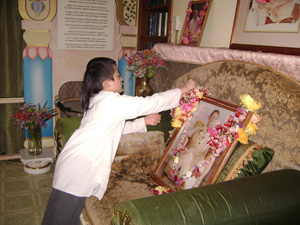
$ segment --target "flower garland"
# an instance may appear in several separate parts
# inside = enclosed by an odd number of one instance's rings
[[[256,123],[261,121],[257,112],[260,107],[260,103],[256,102],[250,95],[246,94],[240,96],[241,103],[243,108],[237,108],[237,111],[233,114],[227,117],[224,124],[219,123],[214,127],[208,128],[209,138],[206,144],[208,148],[208,156],[204,162],[197,163],[192,170],[187,171],[183,176],[179,176],[179,171],[180,169],[178,165],[180,155],[185,152],[184,143],[185,137],[195,110],[201,99],[211,95],[209,91],[202,87],[198,87],[186,93],[181,98],[179,106],[171,111],[172,121],[171,123],[174,128],[181,128],[184,123],[184,128],[182,137],[180,140],[178,145],[171,150],[173,153],[173,163],[169,172],[178,187],[183,184],[185,180],[191,177],[197,178],[201,176],[201,169],[205,168],[209,163],[217,157],[236,139],[243,144],[248,144],[248,135],[255,135],[257,128]],[[249,122],[244,129],[243,125],[244,121],[249,111],[254,112]]]
[[[265,4],[270,2],[270,0],[256,0],[257,3]]]
[[[172,168],[169,172],[175,182],[178,186],[182,185],[187,178],[193,177],[197,178],[201,176],[201,169],[205,168],[210,162],[220,155],[233,141],[235,139],[239,140],[243,144],[248,144],[248,135],[253,135],[258,128],[255,124],[259,121],[259,117],[257,113],[254,114],[244,130],[243,125],[242,125],[249,111],[256,112],[260,108],[260,104],[255,101],[247,94],[240,96],[242,103],[246,108],[237,108],[236,113],[227,117],[224,124],[219,123],[214,127],[208,129],[209,138],[206,144],[208,147],[208,158],[203,162],[196,164],[192,170],[188,171],[179,178],[179,169],[178,164],[180,155],[186,151],[183,145],[186,134],[191,120],[193,116],[192,112],[196,111],[196,107],[200,101],[204,96],[208,96],[211,94],[204,88],[200,88],[187,93],[183,96],[180,102],[180,106],[175,109],[175,113],[171,113],[173,120],[172,126],[178,127],[178,120],[182,123],[186,121],[182,137],[178,145],[172,149],[173,153],[173,163]]]
[[[154,195],[159,195],[173,192],[170,188],[160,186],[156,187],[153,191]]]
[[[206,15],[206,11],[208,7],[209,3],[210,0],[207,0],[206,3],[203,8],[199,13],[200,17],[199,18],[199,22],[198,20],[197,25],[194,30],[195,31],[189,31],[189,25],[190,21],[188,19],[186,20],[184,36],[183,37],[183,42],[184,44],[188,44],[192,41],[193,37],[197,34],[198,30],[201,29],[202,24],[205,16]],[[192,13],[192,1],[191,0],[188,4],[188,7],[186,11],[186,18],[189,18],[191,13]]]

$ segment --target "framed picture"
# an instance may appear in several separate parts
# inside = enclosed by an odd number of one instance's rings
[[[197,46],[199,46],[201,41],[207,18],[208,18],[209,12],[211,6],[212,0],[201,0],[199,1],[191,1],[188,3],[188,7],[186,11],[186,16],[185,20],[180,37],[179,44]]]
[[[224,144],[224,140],[220,139],[217,144],[217,136],[213,136],[211,132],[215,130],[222,130],[225,124],[229,124],[230,119],[236,114],[238,107],[218,100],[213,98],[206,97],[201,100],[193,113],[192,120],[184,122],[181,128],[177,130],[165,151],[156,168],[151,177],[159,184],[168,187],[174,191],[188,189],[214,183],[224,167],[239,140],[233,138],[230,143]],[[249,121],[252,113],[246,113],[242,122],[243,128]],[[213,145],[219,147],[213,147]],[[222,148],[222,150],[217,150]]]
[[[232,49],[247,50],[294,55],[300,55],[300,40],[299,36],[300,10],[300,1],[290,0],[267,0],[263,3],[257,0],[246,0],[244,1],[238,0],[231,39],[230,48]]]

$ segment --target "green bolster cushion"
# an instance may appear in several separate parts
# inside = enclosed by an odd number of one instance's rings
[[[79,128],[82,117],[68,117],[64,118],[59,118],[56,122],[55,129],[54,134],[55,132],[55,136],[57,143],[58,152],[59,154],[63,147],[71,136],[75,130]]]
[[[250,140],[248,144],[244,144],[238,143],[233,152],[222,171],[219,176],[215,183],[217,183],[229,180],[234,179],[240,178],[257,174],[259,174],[265,169],[272,159],[275,151],[265,146],[259,145],[251,141]]]
[[[300,218],[299,207],[300,209],[300,194],[299,190],[300,182],[300,171],[288,169],[261,174],[228,181],[211,185],[155,196],[131,200],[120,203],[114,208],[113,215],[112,224],[117,225],[125,224],[140,225],[148,225],[152,224],[159,225],[171,225],[192,224],[199,225],[203,224],[207,225],[214,224],[230,225],[261,224],[299,224]]]

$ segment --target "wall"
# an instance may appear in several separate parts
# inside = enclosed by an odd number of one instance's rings
[[[52,51],[53,55],[53,96],[57,95],[59,89],[62,84],[68,81],[75,81],[82,80],[85,70],[87,64],[92,58],[97,57],[108,57],[118,61],[118,56],[121,46],[119,40],[120,36],[119,31],[119,25],[116,16],[114,22],[114,51],[86,50],[65,50],[57,49],[57,15],[53,20],[53,30],[51,30],[52,39],[49,45]]]
[[[104,56],[112,58],[117,61],[119,52],[121,48],[120,41],[119,43],[120,35],[119,33],[120,25],[115,17],[114,38],[114,51],[76,50],[61,50],[57,49],[57,17],[55,17],[53,21],[53,30],[51,30],[52,39],[50,44],[53,54],[53,95],[57,94],[60,86],[64,83],[71,80],[82,80],[86,65],[89,60],[95,57]],[[234,18],[237,0],[213,0],[209,15],[204,32],[200,46],[207,47],[223,47],[227,48],[229,47]],[[185,18],[185,9],[187,8],[189,0],[173,0],[173,16],[179,16],[180,22],[180,30],[178,33],[178,41]],[[172,29],[172,37],[171,39],[174,44],[175,41],[175,31]]]
[[[237,0],[213,0],[211,7],[202,38],[200,46],[205,47],[222,47],[229,48],[234,19]],[[185,11],[187,8],[189,0],[173,0],[173,16],[179,16],[180,24],[180,30],[178,33],[178,41],[179,41],[182,28],[185,18]],[[172,28],[172,37],[171,39],[174,44],[175,42],[175,32]]]

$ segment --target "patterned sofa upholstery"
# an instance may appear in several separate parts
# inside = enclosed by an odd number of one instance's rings
[[[237,105],[240,103],[239,96],[246,93],[252,96],[261,102],[261,120],[258,125],[259,129],[256,136],[251,136],[252,141],[272,148],[275,152],[273,159],[264,171],[272,171],[286,168],[300,170],[300,95],[300,83],[294,79],[263,65],[237,60],[223,60],[200,65],[199,64],[166,60],[166,67],[160,69],[150,82],[155,92],[163,91],[175,87],[179,87],[189,78],[193,78],[199,85],[207,88],[214,98]],[[87,198],[83,215],[87,217],[90,224],[110,224],[111,222],[113,208],[120,202],[154,195],[153,188],[157,186],[150,176],[166,148],[164,132],[154,131],[145,133],[124,135],[121,140],[113,166],[111,176],[106,194],[101,201],[94,197]],[[64,136],[64,123],[58,120],[58,138],[61,142],[65,141]]]
[[[190,62],[174,60],[166,60],[166,67],[160,69],[150,82],[156,92],[164,91],[173,87],[179,87],[190,78],[194,79],[198,85],[205,87],[212,93],[212,97],[236,105],[240,104],[239,95],[244,94],[249,94],[261,103],[261,120],[258,124],[259,128],[256,135],[250,136],[251,141],[271,148],[275,151],[273,158],[261,175],[222,182],[218,182],[230,161],[231,157],[219,177],[216,184],[153,197],[131,200],[120,203],[115,207],[113,217],[113,224],[253,224],[284,224],[298,224],[299,218],[299,191],[297,191],[297,178],[288,178],[288,171],[299,174],[300,166],[300,83],[290,75],[286,75],[262,64],[238,60],[222,60],[201,64]],[[184,59],[188,59],[188,53],[181,57],[181,52],[174,53],[167,50],[162,54],[168,59],[166,52],[177,55]],[[291,199],[298,199],[288,207],[286,204],[289,193]],[[253,54],[262,58],[268,57],[262,53],[245,53],[240,54]],[[279,61],[287,62],[285,56],[277,55]],[[265,211],[258,209],[261,202]],[[282,185],[276,193],[274,188]],[[251,203],[255,210],[250,209]],[[228,192],[227,196],[222,192]],[[243,209],[245,213],[238,211]],[[173,51],[176,47],[171,47]],[[263,188],[258,191],[258,187]],[[271,207],[266,207],[267,203]],[[268,180],[272,177],[273,181]],[[283,181],[287,178],[288,182]]]
[[[258,125],[259,128],[256,135],[250,137],[251,140],[259,144],[267,146],[274,149],[275,153],[271,162],[265,171],[270,171],[287,168],[300,170],[300,109],[300,83],[297,81],[283,74],[261,65],[247,62],[229,60],[230,61],[219,61],[202,65],[198,65],[174,62],[167,62],[167,66],[159,73],[159,82],[166,85],[163,89],[178,87],[185,83],[187,79],[191,78],[195,80],[198,85],[205,87],[212,93],[212,97],[232,104],[239,105],[240,101],[239,96],[243,94],[249,94],[261,103],[261,120]],[[192,68],[191,70],[183,74],[176,75],[173,71],[179,71],[183,68]],[[162,87],[159,87],[158,91],[162,91]]]

